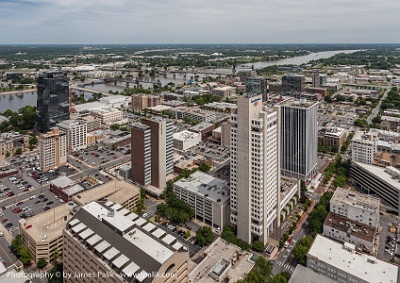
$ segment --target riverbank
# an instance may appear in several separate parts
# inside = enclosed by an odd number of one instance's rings
[[[35,88],[33,89],[17,90],[10,91],[4,92],[0,92],[0,96],[8,95],[12,94],[27,93],[33,92],[37,92],[37,89]]]

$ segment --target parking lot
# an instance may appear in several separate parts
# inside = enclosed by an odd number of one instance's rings
[[[37,195],[32,196],[26,199],[24,198],[19,199],[17,198],[13,204],[7,207],[3,207],[0,213],[0,220],[3,226],[10,231],[10,232],[14,237],[18,231],[18,221],[23,218],[28,218],[54,207],[60,205],[62,201],[57,198],[50,192],[47,190],[42,193]]]
[[[90,165],[95,167],[97,166],[108,162],[119,158],[124,155],[124,153],[131,147],[129,146],[126,146],[122,147],[117,148],[119,149],[114,150],[106,148],[90,147],[88,149],[75,152],[71,153],[75,158],[80,160]]]
[[[380,224],[382,229],[379,233],[379,245],[377,255],[378,258],[384,260],[389,261],[394,258],[395,254],[400,255],[400,245],[397,243],[400,239],[396,239],[396,234],[389,231],[389,224],[397,223],[397,219],[386,215],[380,215]],[[400,256],[397,256],[396,259],[400,259]]]
[[[26,179],[28,178],[23,178],[22,176],[14,175],[16,176],[11,176],[4,178],[3,177],[0,181],[0,201],[12,196],[21,194],[21,193],[33,190],[36,188]]]
[[[201,143],[195,150],[196,153],[204,156],[208,158],[212,158],[214,160],[220,162],[224,161],[228,158],[230,157],[230,152],[229,148],[224,147],[211,143]]]

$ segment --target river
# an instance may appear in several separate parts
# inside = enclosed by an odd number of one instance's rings
[[[355,52],[360,50],[338,50],[336,51],[328,51],[308,54],[308,55],[289,58],[276,60],[277,61],[264,61],[248,63],[249,66],[254,65],[254,69],[259,69],[274,65],[299,65],[307,63],[313,60],[328,58],[340,53],[344,53],[347,54]],[[3,112],[9,109],[16,111],[21,108],[28,105],[32,106],[36,106],[37,94],[36,92],[30,92],[28,93],[0,95],[0,112]],[[182,73],[178,73],[174,75],[169,73],[165,76],[156,77],[154,83],[156,83],[159,79],[162,85],[168,84],[170,82],[177,84],[181,84],[188,81],[195,74],[187,72],[186,79]],[[98,84],[87,86],[85,87],[89,89],[94,89],[101,92],[118,91],[123,91],[125,87],[125,83],[120,83],[115,86],[111,84]],[[215,69],[210,71],[212,71],[219,74],[228,75],[232,73],[232,69]],[[154,82],[141,82],[140,84],[146,89],[152,86]],[[84,94],[86,99],[90,98],[91,94],[86,92]],[[196,74],[201,81],[205,74]]]

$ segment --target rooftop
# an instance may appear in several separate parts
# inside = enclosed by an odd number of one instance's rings
[[[72,196],[80,192],[83,192],[84,190],[84,188],[78,184],[74,185],[68,188],[63,190],[64,193],[68,196]]]
[[[61,176],[51,181],[51,184],[59,188],[66,188],[71,186],[75,184],[75,182],[69,178],[65,176]]]
[[[72,200],[79,205],[84,205],[96,200],[107,197],[113,199],[114,202],[122,204],[127,200],[136,195],[140,194],[140,191],[138,187],[125,181],[114,180],[86,191],[80,194],[73,197]]]
[[[289,98],[279,103],[280,106],[285,106],[295,108],[310,108],[315,106],[319,104],[319,102],[317,101],[312,101],[308,100],[305,98],[297,99],[293,98]]]
[[[180,187],[192,192],[203,196],[215,202],[224,203],[229,200],[229,187],[226,181],[216,178],[208,174],[204,173],[200,171],[197,171],[188,178],[184,178],[174,183],[174,186]]]
[[[85,124],[87,123],[83,120],[65,120],[56,124],[60,127],[66,128],[70,128],[81,125]]]
[[[245,251],[243,251],[235,245],[229,244],[219,237],[218,239],[211,244],[205,252],[205,257],[199,264],[195,265],[194,269],[190,270],[189,279],[190,282],[203,283],[215,283],[216,281],[208,273],[221,271],[221,269],[227,268],[223,264],[225,261],[232,262],[232,266],[228,269],[227,273],[223,276],[220,282],[229,283],[233,283],[244,278],[244,275],[248,273],[253,268],[254,264],[250,259],[252,255]]]
[[[214,124],[206,122],[201,122],[203,123],[200,123],[191,127],[190,128],[191,131],[197,131],[195,132],[201,131],[210,127],[214,126]]]
[[[367,282],[380,283],[386,282],[391,283],[396,283],[398,278],[398,267],[392,264],[383,261],[371,256],[355,252],[349,245],[338,243],[323,236],[317,235],[306,257],[315,258],[319,261],[324,262],[338,269],[346,272]]]
[[[355,191],[351,191],[347,189],[337,188],[333,196],[330,201],[331,204],[338,205],[342,205],[346,204],[348,205],[360,207],[363,209],[373,211],[378,211],[380,204],[380,199],[370,195],[365,194]]]
[[[184,131],[178,132],[173,134],[173,139],[184,141],[198,137],[201,134],[185,130]]]
[[[334,283],[336,282],[328,278],[323,275],[316,272],[299,264],[298,264],[292,274],[288,283]]]
[[[400,179],[394,177],[388,173],[386,168],[378,166],[365,164],[363,163],[353,161],[354,164],[358,166],[372,174],[374,177],[378,178],[387,183],[398,190],[400,190]],[[391,168],[396,169],[392,167],[387,167],[387,168]]]
[[[38,214],[30,218],[24,219],[20,219],[19,221],[21,229],[25,229],[31,238],[36,242],[50,242],[57,238],[62,237],[62,231],[66,224],[68,220],[70,220],[72,216],[71,211],[72,207],[68,204],[64,204]],[[63,218],[66,217],[66,220]]]
[[[134,214],[123,212],[122,208],[120,209],[109,209],[115,206],[109,204],[107,206],[97,202],[92,202],[82,207],[76,214],[73,220],[69,222],[67,233],[71,233],[82,240],[81,234],[86,231],[84,242],[92,246],[99,253],[110,262],[109,268],[114,267],[126,275],[140,274],[142,271],[149,273],[154,272],[177,252],[182,252],[187,253],[187,248],[183,245],[173,236],[163,231],[152,224]],[[143,282],[151,282],[152,278],[147,278]],[[80,229],[78,225],[82,225]],[[168,238],[168,242],[164,240]]]
[[[318,133],[318,135],[321,135],[335,137],[340,137],[347,131],[343,128],[334,127],[332,128],[325,128],[321,129]]]
[[[328,226],[340,231],[345,232],[353,236],[371,243],[375,237],[375,230],[369,226],[352,220],[348,218],[341,216],[331,212],[329,212],[324,222],[324,225]]]

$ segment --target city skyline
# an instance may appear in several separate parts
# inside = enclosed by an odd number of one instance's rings
[[[400,5],[393,5],[393,1],[363,1],[362,3],[333,0],[328,3],[312,0],[305,2],[286,0],[277,2],[254,0],[250,2],[234,1],[201,1],[175,1],[150,3],[143,1],[136,2],[124,1],[111,2],[107,1],[83,1],[70,0],[61,2],[18,0],[0,0],[0,8],[3,12],[0,24],[4,27],[0,44],[152,44],[166,44],[179,43],[183,44],[212,43],[341,43],[393,43],[400,38],[400,33],[398,29]]]

